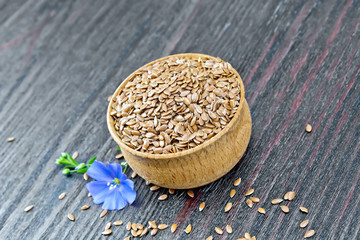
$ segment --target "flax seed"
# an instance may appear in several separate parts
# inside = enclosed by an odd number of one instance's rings
[[[173,224],[171,227],[171,232],[174,233],[175,232],[177,228],[177,224]]]
[[[223,233],[223,230],[217,227],[215,227],[215,232],[220,235],[224,234]]]
[[[266,212],[267,211],[263,208],[258,208],[258,212],[262,214],[265,214]]]
[[[250,240],[251,239],[251,235],[250,234],[246,232],[245,234],[245,238],[246,240]]]
[[[169,193],[172,194],[176,193],[175,192],[175,190],[173,189],[169,189]]]
[[[259,203],[260,199],[256,197],[251,197],[249,198],[252,202],[256,203]]]
[[[102,218],[108,213],[108,209],[107,211],[106,209],[102,211],[100,215],[100,218]]]
[[[126,226],[126,230],[129,231],[131,230],[132,226],[131,222],[128,222]]]
[[[194,198],[194,194],[193,190],[189,190],[188,189],[187,194],[189,197]]]
[[[159,189],[160,189],[160,187],[155,185],[151,187],[150,188],[151,191],[155,191]]]
[[[251,199],[248,199],[247,198],[246,203],[251,209],[253,206],[253,201],[252,203]]]
[[[131,175],[132,178],[135,178],[137,175],[137,173],[133,171]]]
[[[205,202],[201,202],[203,203],[200,203],[199,208],[200,213],[205,207]]]
[[[59,200],[61,200],[65,198],[66,194],[64,191],[63,193],[62,193],[58,196]]]
[[[111,234],[112,233],[111,229],[107,229],[101,233],[103,234],[101,235],[105,235],[106,236]]]
[[[89,191],[88,196],[88,197],[92,197],[92,195]]]
[[[27,206],[24,210],[26,212],[28,212],[32,210],[34,206],[35,205],[31,205]]]
[[[148,223],[150,228],[158,228],[158,227],[155,221],[149,221]]]
[[[190,224],[186,227],[185,231],[188,235],[192,230],[192,225]]]
[[[162,200],[163,200],[167,199],[168,195],[164,194],[162,195],[157,199]]]
[[[105,230],[110,229],[112,225],[112,223],[110,222],[108,222],[105,227]]]
[[[300,223],[300,228],[304,228],[308,225],[309,221],[308,219],[306,220],[304,220],[304,221]]]
[[[287,206],[283,205],[280,206],[280,207],[283,212],[285,213],[289,213],[289,208]]]
[[[252,236],[250,240],[256,240],[256,237],[254,235],[253,238]]]
[[[245,196],[249,196],[249,195],[253,194],[254,190],[255,189],[252,189],[248,190],[245,194]]]
[[[132,229],[136,231],[138,230],[137,225],[136,223],[132,223],[131,226]]]
[[[278,204],[284,201],[283,200],[283,199],[274,199],[270,202],[274,205]]]
[[[284,200],[290,200],[290,201],[294,199],[295,195],[295,192],[288,192],[284,195],[283,199],[284,197]]]
[[[234,189],[233,188],[230,192],[230,198],[233,198],[236,193],[236,190]]]
[[[83,177],[86,182],[89,178],[88,174],[86,173],[85,174],[84,172]]]
[[[300,206],[302,207],[299,208],[301,212],[306,213],[308,213],[308,209],[304,207]]]
[[[16,139],[13,137],[11,137],[7,139],[8,142],[12,142]]]
[[[112,95],[110,95],[109,97],[108,95],[107,101],[110,102],[112,98]]]
[[[164,224],[159,224],[158,227],[158,229],[162,230],[168,228],[168,225]]]
[[[157,234],[158,230],[157,228],[153,228],[151,231],[151,235],[154,236]]]
[[[69,220],[74,221],[75,221],[75,218],[73,214],[68,214],[68,216],[67,216]]]
[[[211,235],[207,237],[206,240],[213,240],[213,236]]]
[[[137,237],[137,231],[133,229],[131,230],[131,234],[135,237]]]
[[[146,235],[149,229],[150,228],[144,228],[141,234],[140,233],[140,237],[142,237]]]
[[[230,202],[226,204],[225,208],[225,212],[229,212],[232,207],[232,203]]]
[[[241,182],[241,178],[239,178],[235,180],[233,184],[235,186],[239,186]]]
[[[315,233],[315,231],[314,230],[310,230],[306,232],[304,236],[304,238],[308,238],[312,237]]]
[[[226,225],[226,229],[227,233],[231,234],[232,232],[233,231],[231,226],[230,225]]]
[[[86,210],[90,208],[90,205],[83,205],[81,208],[81,210]]]
[[[117,159],[123,158],[123,154],[121,153],[119,154],[118,154],[114,157]]]
[[[305,128],[306,132],[310,133],[312,130],[312,126],[309,124],[307,124],[306,129]]]
[[[116,226],[119,226],[123,224],[123,221],[119,220],[117,222],[116,220],[113,224]]]

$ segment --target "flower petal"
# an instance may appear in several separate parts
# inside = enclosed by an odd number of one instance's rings
[[[127,184],[131,184],[127,181],[133,182],[132,181],[127,179],[128,180],[123,181],[118,189],[118,190],[121,194],[122,197],[130,204],[132,204],[135,200],[136,196],[136,192]]]
[[[106,198],[102,207],[103,209],[112,210],[119,210],[124,208],[125,206],[126,208],[127,203],[123,198],[121,195],[121,193],[119,191],[113,190],[107,198]]]
[[[133,181],[129,179],[126,179],[121,182],[125,184],[129,186],[127,187],[130,187],[133,191],[134,187],[134,182]]]
[[[119,179],[120,180],[122,179],[124,174],[122,172],[122,168],[120,164],[115,163],[111,164],[109,162],[107,166],[110,172],[111,172],[113,177],[115,178],[115,177]]]
[[[107,182],[101,181],[92,181],[94,182],[87,183],[86,186],[88,190],[91,194],[93,198],[94,203],[96,204],[100,204],[104,202],[104,201],[110,193],[109,186],[107,186]]]
[[[104,181],[109,182],[113,180],[113,177],[111,177],[111,173],[107,167],[102,163],[97,161],[95,161],[90,167],[87,171],[87,175],[94,179],[98,181]]]

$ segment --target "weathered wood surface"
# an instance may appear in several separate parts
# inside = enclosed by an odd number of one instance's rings
[[[169,229],[158,232],[154,239],[204,239],[211,234],[217,239],[236,239],[248,232],[260,239],[302,239],[305,230],[299,228],[299,223],[306,218],[310,219],[309,227],[316,230],[315,239],[360,239],[360,203],[360,65],[359,38],[360,4],[358,0],[299,1],[295,0],[242,1],[41,1],[2,1],[0,7],[0,239],[107,239],[100,234],[107,222],[117,220],[145,223],[152,219],[166,224],[179,223],[178,231],[173,235]],[[106,117],[107,98],[127,75],[140,66],[159,57],[179,52],[198,52],[218,56],[232,64],[243,77],[253,120],[253,133],[246,155],[230,173],[216,182],[195,190],[196,198],[190,199],[183,190],[161,202],[156,199],[165,189],[152,193],[141,178],[134,179],[138,196],[135,204],[121,211],[112,212],[103,218],[98,218],[102,207],[94,205],[84,213],[79,208],[90,203],[82,176],[63,177],[60,166],[53,164],[61,151],[80,152],[79,159],[84,161],[96,154],[101,161],[116,161],[116,145],[107,130]],[[287,190],[296,190],[296,198],[289,205],[291,213],[284,215],[277,206],[271,206],[270,199],[283,196]],[[241,176],[243,180],[232,200],[234,206],[228,214],[223,212],[234,179]],[[244,202],[244,194],[251,186],[261,201],[252,210]],[[128,235],[125,226],[115,227],[110,239],[121,239]],[[229,223],[235,232],[219,236],[214,231],[215,226],[223,228]],[[302,204],[311,212],[306,216],[296,209]],[[190,222],[194,230],[187,236],[183,230]],[[308,122],[313,125],[313,131],[309,134],[303,130]],[[27,214],[22,210],[30,203],[36,206]],[[207,205],[202,213],[196,209],[203,200]],[[267,210],[266,216],[256,213],[261,205]],[[68,213],[73,213],[77,220],[71,223],[66,217]],[[67,191],[66,199],[59,201],[57,195]],[[6,142],[7,137],[16,137],[13,143]],[[144,239],[154,238],[149,235]]]

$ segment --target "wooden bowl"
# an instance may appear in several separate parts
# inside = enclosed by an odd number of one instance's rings
[[[113,117],[110,115],[113,98],[110,102],[107,113],[107,125],[112,137],[120,147],[125,158],[129,165],[135,172],[146,180],[152,183],[165,188],[182,189],[187,189],[202,186],[212,182],[218,179],[230,171],[237,163],[240,160],[246,149],[251,135],[251,117],[249,108],[245,98],[244,86],[240,76],[235,69],[232,69],[239,79],[240,87],[240,103],[236,113],[232,119],[225,128],[209,140],[193,148],[176,153],[162,154],[153,154],[136,151],[125,144],[116,133]],[[209,55],[188,53],[189,54],[178,54],[158,59],[145,65],[142,68],[160,61],[166,60],[170,57],[198,57],[210,59],[217,59]],[[118,95],[121,89],[124,88],[127,82],[133,79],[138,69],[124,80],[114,93],[112,98]]]

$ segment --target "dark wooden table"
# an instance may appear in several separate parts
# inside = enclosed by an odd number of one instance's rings
[[[148,234],[144,239],[204,239],[211,234],[216,239],[236,239],[248,232],[260,239],[302,239],[306,230],[313,229],[317,232],[313,239],[360,239],[360,217],[360,44],[360,4],[358,0],[345,0],[307,1],[303,0],[239,1],[69,1],[3,1],[0,7],[0,239],[121,239],[129,235],[124,226],[114,227],[110,237],[101,236],[106,222],[119,220],[146,224],[149,219],[168,224],[178,223],[178,229],[174,234],[168,229],[160,231],[154,238]],[[114,158],[118,152],[106,126],[107,99],[126,76],[145,63],[167,55],[181,52],[197,52],[218,56],[232,64],[242,76],[253,119],[253,132],[247,152],[234,169],[218,181],[195,190],[195,198],[189,198],[184,191],[177,191],[164,202],[156,199],[168,189],[151,192],[140,177],[134,179],[138,196],[134,205],[99,218],[101,207],[90,202],[82,175],[63,176],[55,161],[62,151],[79,152],[79,160],[84,162],[96,154],[101,161],[120,162]],[[295,200],[287,204],[291,211],[286,215],[270,203],[271,199],[281,197],[290,189],[296,192]],[[224,207],[228,200],[233,181],[238,177],[242,178],[229,213],[224,213]],[[261,202],[251,209],[245,203],[244,192],[253,187]],[[214,230],[215,225],[223,229],[229,223],[233,229],[233,234],[217,235]],[[305,219],[311,219],[307,229],[301,229],[298,224]],[[310,210],[306,216],[298,210],[301,204]],[[198,205],[205,200],[207,205],[203,212],[198,212]],[[188,236],[183,230],[191,222],[193,230]],[[307,122],[314,126],[311,133],[304,132]],[[31,203],[35,206],[28,214],[23,209]],[[257,212],[259,206],[268,210],[265,216]],[[81,211],[80,206],[91,203],[90,210]],[[66,216],[73,212],[76,222],[70,222]],[[57,200],[61,192],[68,193],[64,200]],[[14,142],[7,142],[8,137],[16,137]]]

